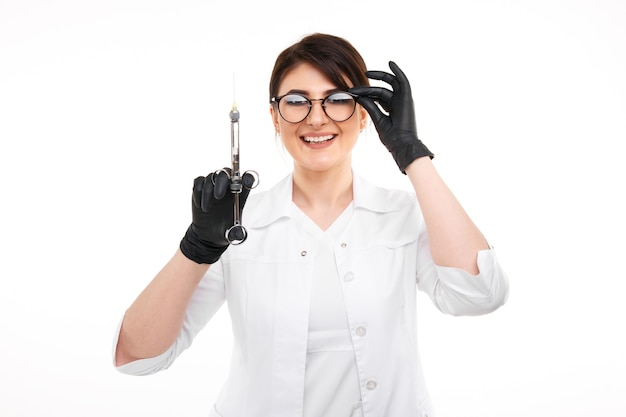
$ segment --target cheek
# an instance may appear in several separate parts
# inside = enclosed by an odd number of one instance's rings
[[[345,126],[342,132],[346,135],[358,137],[362,130],[365,128],[367,120],[361,117],[354,117],[350,120],[350,124]]]
[[[289,136],[295,135],[298,126],[297,124],[293,124],[283,121],[285,120],[280,119],[277,123],[277,133],[284,137]]]

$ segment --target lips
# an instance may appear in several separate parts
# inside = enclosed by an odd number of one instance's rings
[[[325,135],[323,136],[303,136],[302,139],[305,142],[314,144],[323,143],[331,140],[335,138],[335,135]]]

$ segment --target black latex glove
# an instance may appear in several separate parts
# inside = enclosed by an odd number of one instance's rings
[[[221,171],[217,174],[213,173],[206,177],[197,177],[194,181],[192,200],[192,222],[180,244],[181,251],[189,259],[200,264],[211,264],[216,262],[229,245],[228,241],[225,236],[226,231],[234,224],[234,198],[230,190],[230,179],[226,172]],[[240,210],[242,210],[255,180],[251,174],[247,173],[242,176],[243,189],[240,194]],[[223,168],[229,172],[230,168]],[[243,236],[236,236],[236,238],[243,238]]]
[[[358,96],[357,101],[368,111],[382,142],[392,155],[401,172],[404,173],[407,166],[416,159],[425,156],[434,157],[433,153],[418,139],[414,106],[409,82],[402,70],[391,60],[389,66],[393,74],[381,71],[367,71],[366,76],[371,79],[380,80],[390,84],[393,91],[386,88],[370,86],[354,87],[348,91]],[[377,103],[381,106],[385,113],[378,107]]]

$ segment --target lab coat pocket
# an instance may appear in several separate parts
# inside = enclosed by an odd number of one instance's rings
[[[391,250],[394,250],[411,244],[417,241],[418,237],[417,235],[403,235],[396,238],[392,240],[387,240],[384,244],[385,247]]]

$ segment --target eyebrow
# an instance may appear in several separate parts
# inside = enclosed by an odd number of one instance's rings
[[[305,90],[293,89],[288,91],[286,94],[299,94],[304,96],[307,97],[309,96],[309,92]],[[343,91],[343,90],[339,88],[335,88],[333,89],[327,90],[322,93],[327,96],[337,92],[339,92]]]

